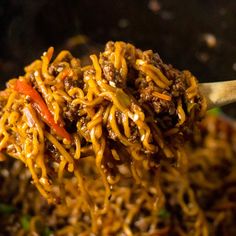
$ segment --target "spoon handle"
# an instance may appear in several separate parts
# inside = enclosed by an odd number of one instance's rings
[[[221,107],[221,106],[236,102],[236,80],[231,80],[233,81],[214,82],[210,83],[200,83],[199,86],[200,92],[206,97],[208,109],[210,109],[216,107]]]

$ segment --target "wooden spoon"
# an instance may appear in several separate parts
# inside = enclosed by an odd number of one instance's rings
[[[207,105],[208,109],[210,109],[216,107],[221,107],[221,106],[236,102],[236,80],[231,80],[233,81],[214,82],[210,83],[200,83],[199,86],[200,91],[207,101]]]

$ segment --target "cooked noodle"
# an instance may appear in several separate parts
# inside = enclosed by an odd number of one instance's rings
[[[185,214],[197,219],[195,225],[182,229],[180,225],[172,230],[184,233],[189,232],[193,229],[196,235],[207,235],[208,230],[204,213],[199,207],[194,193],[186,176],[189,162],[183,146],[185,138],[191,136],[199,119],[204,115],[206,108],[205,100],[199,93],[196,78],[187,71],[179,71],[163,63],[159,56],[151,51],[142,51],[129,44],[122,42],[108,42],[104,51],[99,56],[91,55],[91,65],[82,67],[79,60],[75,58],[67,51],[63,51],[53,60],[53,48],[49,48],[40,59],[25,68],[25,75],[9,81],[5,90],[0,93],[0,151],[23,162],[27,167],[32,177],[34,184],[43,197],[50,203],[55,203],[53,216],[57,220],[71,216],[74,223],[63,221],[63,227],[53,226],[58,235],[69,235],[69,233],[88,235],[92,232],[102,235],[122,234],[129,235],[138,234],[138,230],[149,235],[167,235],[175,221],[162,222],[157,216],[168,204],[167,195],[176,191],[179,206]],[[35,224],[46,216],[39,214],[41,207],[46,207],[46,203],[40,202],[37,209],[32,209],[37,217],[31,219],[30,232],[34,231]],[[189,209],[183,199],[186,193],[194,209]],[[141,214],[138,226],[132,224],[137,214]],[[162,178],[172,184],[169,190],[168,186],[162,186]],[[183,189],[173,190],[179,183]],[[23,167],[19,167],[22,172],[28,173]],[[187,171],[180,172],[178,166]],[[29,186],[25,184],[25,192]]]
[[[97,235],[199,235],[235,235],[236,205],[235,195],[236,191],[236,160],[235,156],[236,128],[235,123],[209,115],[202,123],[200,132],[196,132],[190,143],[187,143],[181,156],[187,156],[187,162],[179,167],[171,166],[165,161],[161,163],[157,171],[145,172],[145,186],[141,187],[130,178],[123,179],[113,187],[109,205],[106,213],[98,216],[94,222],[87,208],[83,203],[83,195],[78,195],[76,177],[62,179],[65,187],[66,204],[48,205],[37,192],[33,185],[29,184],[31,178],[30,173],[20,161],[7,160],[1,164],[0,179],[3,184],[0,193],[0,200],[6,204],[13,206],[12,214],[5,214],[0,224],[4,225],[3,233],[17,235],[28,235],[36,232],[42,235],[46,232],[56,235],[93,235],[92,231]],[[102,205],[105,194],[102,180],[98,173],[93,156],[81,160],[81,168],[88,178],[88,187],[97,204]],[[19,224],[24,218],[28,218],[29,226],[23,228]],[[123,165],[123,174],[127,171]]]

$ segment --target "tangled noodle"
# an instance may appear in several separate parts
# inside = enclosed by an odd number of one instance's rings
[[[235,197],[236,191],[236,160],[235,156],[236,126],[223,118],[218,118],[214,116],[207,116],[201,124],[201,132],[195,133],[191,141],[185,145],[183,155],[187,155],[188,159],[184,168],[172,166],[165,162],[161,162],[160,167],[156,172],[146,172],[145,178],[146,186],[142,188],[130,178],[121,181],[113,187],[112,193],[106,213],[98,216],[94,223],[88,209],[83,205],[84,200],[82,195],[77,194],[77,181],[75,176],[69,179],[63,178],[63,182],[65,186],[66,204],[49,205],[38,193],[34,186],[29,184],[31,180],[30,171],[19,161],[8,160],[1,163],[0,180],[3,184],[0,193],[0,199],[4,199],[4,203],[14,205],[13,212],[4,215],[0,224],[5,235],[28,235],[35,232],[41,235],[46,232],[50,235],[93,235],[92,231],[96,235],[197,235],[234,235],[236,231],[235,225],[236,213],[236,201]],[[87,185],[97,204],[103,204],[105,193],[102,178],[93,179],[98,173],[93,156],[81,160],[81,167],[86,175],[90,177]],[[23,227],[17,223],[26,218],[28,219],[28,227]]]
[[[227,220],[231,226],[230,217],[222,210],[217,211],[218,203],[209,208],[201,203],[204,195],[212,194],[224,185],[222,178],[216,178],[221,172],[220,168],[227,159],[231,164],[230,168],[234,168],[233,150],[230,145],[225,146],[229,136],[221,126],[226,137],[217,136],[217,121],[213,119],[211,127],[203,123],[202,133],[197,132],[197,121],[205,115],[206,106],[204,98],[199,94],[196,78],[188,71],[179,71],[171,66],[163,63],[159,56],[151,51],[142,51],[129,44],[122,42],[108,42],[104,51],[99,56],[91,55],[91,65],[81,66],[80,61],[72,56],[68,51],[63,51],[53,60],[53,48],[49,48],[40,59],[25,68],[25,75],[9,81],[5,90],[0,92],[0,151],[8,155],[5,159],[9,170],[9,178],[4,176],[3,197],[9,181],[19,179],[19,190],[15,189],[11,200],[15,206],[22,205],[22,214],[31,215],[30,224],[27,230],[15,228],[16,232],[21,235],[38,231],[39,221],[57,235],[91,235],[92,232],[98,235],[210,235],[221,226],[221,232],[225,232],[223,221]],[[220,197],[221,207],[229,206],[229,214],[234,214],[230,211],[235,208],[235,203]],[[31,177],[35,186],[47,202],[55,204],[49,206],[28,183]],[[211,177],[205,176],[208,172],[212,173],[214,168],[218,171]],[[8,156],[14,157],[20,161],[9,160]],[[228,181],[235,181],[232,173]],[[185,146],[186,139],[193,140]],[[227,150],[226,156],[221,154]],[[215,155],[221,155],[216,159]]]

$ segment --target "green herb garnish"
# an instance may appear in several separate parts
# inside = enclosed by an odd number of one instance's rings
[[[49,236],[53,235],[52,229],[51,231],[47,226],[42,233],[42,236]]]
[[[164,208],[160,209],[160,211],[158,213],[158,217],[162,218],[160,219],[165,219],[170,217],[170,212],[168,211]]]
[[[29,215],[25,215],[21,217],[20,221],[22,226],[25,231],[28,231],[29,230],[30,222],[31,217]]]
[[[16,210],[17,209],[13,206],[8,204],[2,203],[0,203],[0,214],[10,214]]]
[[[211,109],[208,111],[207,112],[208,114],[217,116],[221,114],[222,114],[222,112],[221,108],[217,107],[212,109]]]

